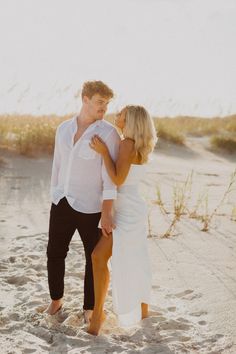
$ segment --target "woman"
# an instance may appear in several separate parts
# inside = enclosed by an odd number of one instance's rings
[[[102,155],[109,176],[118,187],[117,199],[114,203],[114,214],[115,228],[110,236],[102,235],[92,255],[95,295],[95,305],[88,332],[92,334],[97,335],[105,318],[103,307],[109,283],[109,272],[107,264],[112,254],[112,288],[113,306],[121,326],[129,326],[135,324],[142,319],[148,316],[148,305],[150,301],[151,277],[147,246],[147,208],[145,202],[139,195],[138,186],[145,172],[144,166],[155,145],[157,139],[153,122],[146,110],[140,106],[125,106],[117,116],[115,124],[123,132],[123,140],[121,140],[117,161],[113,163],[106,144],[97,136],[93,137],[90,144],[91,148]]]

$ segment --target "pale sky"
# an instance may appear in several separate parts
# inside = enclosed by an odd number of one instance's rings
[[[228,115],[236,112],[236,0],[67,0],[0,0],[0,113],[10,113],[14,112],[39,114],[50,113],[63,114],[77,111],[82,103],[75,96],[85,80],[102,80],[112,87],[116,94],[116,98],[110,106],[109,111],[116,111],[126,104],[144,104],[151,113],[160,116],[172,116],[182,114],[201,116]]]

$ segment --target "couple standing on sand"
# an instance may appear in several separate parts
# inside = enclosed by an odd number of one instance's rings
[[[82,107],[78,115],[60,124],[56,132],[51,182],[51,196],[52,204],[50,212],[49,233],[47,252],[48,279],[50,294],[52,300],[47,310],[49,314],[53,315],[61,308],[64,288],[65,261],[72,236],[77,228],[83,243],[86,261],[84,283],[84,318],[88,325],[88,333],[97,335],[105,318],[105,314],[103,308],[109,283],[108,261],[112,255],[112,292],[113,308],[118,317],[120,326],[131,326],[148,316],[148,304],[150,303],[151,277],[147,246],[147,210],[145,202],[140,196],[138,190],[139,182],[144,175],[146,162],[149,154],[153,149],[156,142],[156,134],[153,122],[146,110],[140,106],[126,106],[117,114],[115,123],[122,133],[122,140],[113,125],[103,119],[110,101],[113,97],[113,92],[107,85],[100,81],[90,81],[84,83],[82,91]]]

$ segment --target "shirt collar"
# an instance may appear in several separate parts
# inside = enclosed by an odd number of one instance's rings
[[[95,122],[91,123],[89,127],[88,128],[89,130],[91,126],[92,127],[98,126],[102,123],[100,122],[104,120],[102,119],[100,120],[96,120]],[[77,130],[77,116],[78,115],[74,116],[73,120],[72,124],[73,122],[73,128]]]

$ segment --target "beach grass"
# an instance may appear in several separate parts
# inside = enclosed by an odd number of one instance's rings
[[[173,118],[163,117],[165,118],[154,118],[155,125],[158,131],[158,127],[164,128],[167,132],[169,131],[184,135],[184,136],[188,135],[198,137],[206,136],[210,136],[218,134],[220,135],[225,132],[227,133],[236,134],[236,115],[232,115],[225,117],[221,118],[217,117],[207,118],[192,117],[186,116],[181,116]]]
[[[211,146],[213,149],[214,150],[218,149],[223,150],[227,152],[232,153],[236,152],[236,136],[234,135],[220,136],[222,135],[213,135],[210,140]]]
[[[18,152],[20,154],[29,156],[34,155],[40,153],[47,153],[52,154],[54,147],[55,132],[58,125],[64,120],[70,118],[70,116],[59,117],[55,115],[53,116],[41,116],[37,117],[29,115],[7,115],[3,116],[0,116],[0,147],[9,149],[10,150]]]
[[[13,115],[0,115],[0,147],[12,150],[23,155],[33,156],[42,153],[47,153],[52,154],[54,146],[55,131],[58,125],[63,121],[72,117],[72,114],[63,116],[51,115],[39,116],[11,114]],[[173,118],[163,117],[164,118],[154,117],[154,122],[158,136],[169,143],[180,145],[184,145],[187,136],[194,136],[196,137],[209,136],[212,148],[223,149],[234,153],[236,144],[236,115],[223,118],[208,118],[186,117],[177,117]],[[109,114],[105,118],[112,123],[114,123],[114,114]]]

